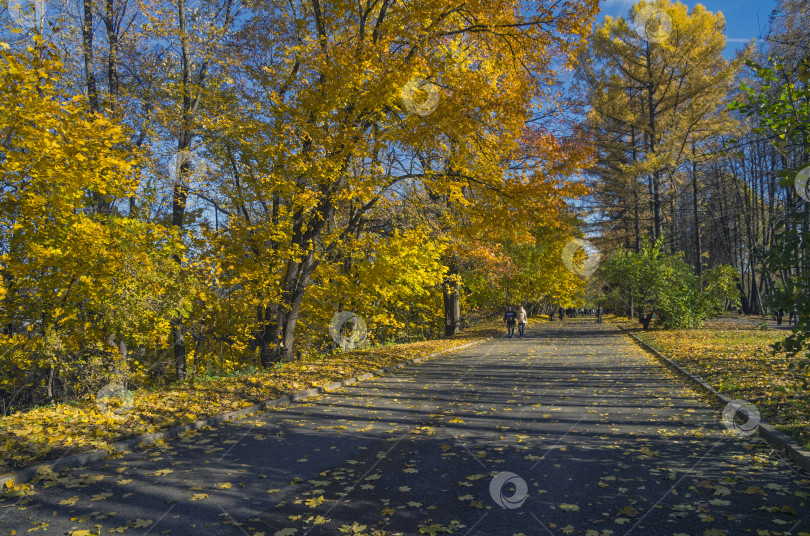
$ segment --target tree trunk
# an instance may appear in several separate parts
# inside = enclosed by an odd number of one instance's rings
[[[85,68],[85,80],[88,96],[90,111],[97,114],[100,110],[94,68],[93,34],[92,23],[92,10],[93,4],[92,0],[83,0],[83,9],[82,42]]]
[[[661,210],[660,179],[660,172],[656,171],[652,175],[653,203],[653,219],[654,229],[653,242],[657,241],[661,234],[661,225],[662,221]]]
[[[94,68],[93,31],[93,4],[92,0],[83,0],[83,7],[82,36],[82,43],[85,72],[85,81],[88,98],[89,109],[93,113],[101,113],[101,108],[99,98]],[[111,207],[109,198],[94,191],[93,194],[94,204],[96,208],[96,212],[100,214],[109,214]]]
[[[109,46],[108,53],[108,64],[107,69],[109,90],[110,94],[110,109],[115,112],[120,96],[120,91],[118,67],[118,36],[115,24],[115,17],[114,0],[106,0],[106,10],[103,19],[106,28]]]
[[[261,366],[266,368],[280,361],[290,362],[294,360],[294,342],[295,330],[303,298],[310,282],[310,277],[320,262],[315,260],[314,251],[310,250],[302,261],[290,260],[287,265],[285,276],[282,283],[282,290],[280,303],[265,307],[263,311],[258,310],[258,318],[260,322],[259,331],[260,361]]]
[[[189,150],[193,137],[191,126],[193,115],[191,88],[191,70],[190,47],[187,29],[186,8],[185,0],[178,0],[178,14],[180,30],[182,69],[182,99],[181,130],[178,137],[178,151],[175,163],[175,180],[172,196],[172,225],[178,229],[182,229],[188,193],[188,184],[186,180],[190,172],[190,163],[188,159],[180,160]],[[186,379],[186,351],[182,318],[178,317],[172,321],[172,332],[175,366],[178,382]],[[175,256],[175,261],[180,267],[181,261],[179,256]],[[179,159],[181,165],[177,165]]]
[[[763,311],[760,288],[757,283],[755,274],[752,273],[752,281],[750,301],[749,309],[751,314],[756,314],[754,315],[762,314]]]
[[[172,216],[172,225],[178,228],[182,228],[187,197],[187,188],[183,181],[183,176],[189,173],[189,164],[186,160],[176,171],[176,178],[173,193]],[[186,379],[186,351],[184,335],[183,319],[179,316],[172,320],[172,333],[175,367],[178,381],[182,381]],[[182,259],[176,254],[174,260],[178,266],[181,270]]]
[[[652,79],[650,52],[650,47],[648,43],[646,54],[646,62],[650,81],[647,85],[646,90],[649,134],[647,139],[649,143],[648,149],[650,153],[655,153],[657,146],[656,113],[654,96],[655,88]],[[661,234],[661,207],[660,184],[660,170],[656,170],[651,173],[650,179],[653,210],[653,242],[657,241]]]
[[[181,321],[176,319],[173,323],[172,332],[174,355],[174,359],[176,375],[178,381],[184,381],[186,378],[186,353],[184,337],[184,330]]]
[[[460,291],[459,270],[457,260],[453,258],[450,263],[448,274],[443,283],[443,289],[445,320],[445,336],[452,336],[457,334],[460,330],[461,321],[460,304]]]
[[[55,403],[53,392],[53,387],[55,375],[55,366],[51,365],[49,372],[46,389],[47,389],[47,395],[49,400],[51,404]]]
[[[634,205],[634,249],[636,253],[640,253],[641,249],[640,213],[639,202],[639,197],[637,187],[639,186],[635,180],[633,185]]]
[[[458,334],[460,330],[461,317],[460,310],[460,286],[458,281],[445,281],[444,296],[445,318],[445,336],[452,336]]]
[[[693,207],[694,227],[694,244],[696,255],[696,261],[695,263],[696,273],[699,278],[702,278],[702,250],[700,230],[699,204],[698,199],[697,169],[697,165],[694,159],[695,157],[694,144],[692,150],[693,159],[692,166]]]

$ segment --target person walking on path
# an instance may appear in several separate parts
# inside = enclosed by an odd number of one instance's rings
[[[524,332],[525,326],[527,322],[527,315],[526,311],[522,305],[517,312],[517,319],[519,335],[519,339],[524,337]]]
[[[506,322],[508,331],[508,337],[513,338],[517,315],[513,310],[511,306],[508,306],[506,312],[504,316],[504,321]]]
[[[565,314],[565,311],[561,306],[558,311],[560,321],[561,319],[561,322],[564,318]]]
[[[596,319],[597,323],[601,323],[602,321],[602,316],[603,312],[602,307],[600,304],[596,310]]]
[[[555,320],[556,308],[552,307],[552,308],[549,314],[550,320],[550,321],[554,321]]]

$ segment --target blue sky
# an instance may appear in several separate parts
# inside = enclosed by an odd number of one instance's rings
[[[775,0],[707,0],[699,2],[680,0],[690,9],[699,3],[712,12],[722,11],[726,21],[726,35],[729,40],[726,50],[727,55],[732,55],[735,49],[742,48],[749,39],[760,36],[767,30],[770,13],[775,6]],[[603,0],[600,4],[602,10],[596,19],[600,23],[605,15],[626,17],[630,8],[636,0]]]

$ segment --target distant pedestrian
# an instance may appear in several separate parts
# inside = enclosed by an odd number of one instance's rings
[[[507,310],[504,316],[504,321],[506,322],[508,331],[508,337],[513,338],[516,321],[517,316],[512,307],[508,306]]]
[[[550,313],[549,312],[550,321],[554,321],[555,319],[556,309],[552,307]]]
[[[601,323],[602,321],[603,310],[601,305],[600,304],[596,310],[596,319],[597,323]]]
[[[789,321],[788,325],[797,325],[798,321],[798,316],[796,311],[791,311],[789,314]]]
[[[777,312],[776,314],[777,326],[781,326],[782,324],[783,319],[784,311],[781,307]]]
[[[527,315],[526,311],[522,305],[517,312],[517,319],[519,335],[519,339],[524,337],[524,332],[525,326],[527,322]]]
[[[564,319],[565,313],[565,311],[561,306],[558,311],[558,313],[560,321],[561,321]]]

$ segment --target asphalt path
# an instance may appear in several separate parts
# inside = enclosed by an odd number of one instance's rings
[[[748,433],[754,422],[733,422],[612,327],[586,319],[566,319],[527,330],[526,338],[493,340],[374,379],[156,446],[43,478],[24,496],[5,496],[0,503],[0,534],[39,532],[67,534],[279,535],[394,534],[728,536],[743,534],[766,536],[810,534],[810,476],[772,451],[762,439]]]

